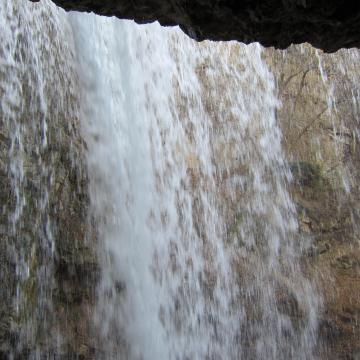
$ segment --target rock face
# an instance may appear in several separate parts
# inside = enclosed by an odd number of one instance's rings
[[[314,283],[320,300],[316,352],[319,359],[339,360],[358,359],[360,351],[360,258],[359,233],[360,197],[359,187],[360,177],[359,136],[359,88],[360,78],[358,68],[360,56],[358,50],[342,50],[334,54],[326,54],[306,44],[290,47],[286,50],[264,49],[263,56],[275,79],[277,96],[281,102],[277,112],[277,119],[283,134],[282,145],[291,168],[293,179],[289,189],[296,206],[299,226],[298,241],[311,240],[312,245],[302,254],[301,263],[308,279]],[[208,64],[205,59],[204,64],[199,64],[198,75],[204,90],[203,101],[210,117],[219,128],[225,116],[219,117],[214,105],[218,99],[225,102],[224,90],[232,81],[222,73],[214,83],[205,75]],[[306,316],[297,300],[290,291],[296,280],[292,279],[290,283],[279,283],[277,291],[279,311],[288,315],[295,324],[301,323]],[[229,238],[237,237],[241,230],[244,214],[232,211],[246,197],[246,193],[221,198],[230,214]],[[255,269],[258,258],[248,258],[237,264],[240,282],[245,283],[253,281],[245,265],[246,261],[253,262],[251,269]],[[226,189],[221,188],[226,178],[234,173],[249,175],[247,166],[231,169],[225,176],[221,176],[218,185],[221,194],[226,194]],[[235,162],[226,150],[235,146],[227,143],[222,146],[216,164]],[[233,67],[241,71],[239,64],[243,56],[237,45],[233,45]],[[248,305],[247,313],[254,317],[254,301]],[[244,146],[250,146],[237,133],[238,141]],[[226,65],[225,54],[221,61]],[[238,84],[239,88],[247,84]]]
[[[57,358],[89,358],[95,343],[91,327],[92,321],[90,309],[93,305],[96,284],[99,273],[96,252],[96,231],[90,220],[87,173],[84,156],[85,145],[80,135],[79,128],[77,89],[75,85],[76,74],[73,65],[73,52],[66,42],[47,46],[53,31],[60,37],[70,35],[51,18],[54,5],[46,5],[33,17],[16,0],[9,5],[12,16],[5,19],[6,13],[1,8],[0,23],[10,29],[15,24],[18,34],[2,32],[0,51],[1,64],[0,71],[0,171],[1,188],[0,195],[2,211],[0,217],[0,296],[0,359],[26,359],[38,357]],[[37,36],[38,41],[32,41]]]
[[[328,52],[333,52],[340,48],[360,47],[360,3],[343,0],[277,0],[255,1],[244,0],[240,1],[230,0],[137,0],[133,1],[121,0],[53,0],[57,5],[69,10],[92,12],[103,15],[127,19],[133,19],[139,23],[149,23],[157,20],[162,26],[179,25],[188,35],[197,40],[237,40],[244,43],[259,42],[265,46],[273,46],[277,48],[286,48],[292,43],[297,44],[307,42]]]
[[[277,81],[278,98],[283,102],[277,113],[278,119],[283,131],[283,145],[292,168],[294,180],[291,187],[292,194],[297,206],[300,232],[304,238],[309,237],[313,239],[313,245],[303,257],[303,263],[309,277],[315,281],[322,303],[319,322],[319,342],[318,350],[320,358],[333,359],[358,359],[360,348],[360,254],[358,221],[360,212],[360,197],[359,188],[360,174],[359,139],[358,135],[359,104],[358,85],[360,80],[358,70],[359,54],[356,50],[348,51],[343,50],[331,55],[322,53],[307,45],[289,47],[286,51],[265,50],[264,55]]]

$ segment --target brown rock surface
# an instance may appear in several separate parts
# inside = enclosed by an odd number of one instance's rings
[[[90,310],[95,301],[94,294],[98,275],[96,249],[96,232],[89,215],[88,181],[84,155],[85,145],[79,133],[78,102],[75,72],[72,49],[63,41],[48,47],[49,41],[55,31],[60,35],[51,18],[51,8],[48,4],[42,8],[36,22],[24,18],[18,2],[10,3],[13,11],[10,21],[19,22],[15,38],[3,36],[0,46],[0,56],[2,63],[0,67],[0,196],[2,210],[0,216],[0,359],[59,358],[89,358],[95,343]],[[40,42],[30,42],[35,32]],[[40,23],[42,32],[37,30]]]
[[[342,50],[335,54],[327,55],[307,45],[289,47],[287,51],[264,50],[264,55],[277,80],[277,88],[282,105],[277,114],[284,135],[283,144],[292,167],[294,179],[291,190],[297,205],[301,234],[313,238],[313,245],[303,260],[308,276],[316,282],[323,303],[321,309],[319,330],[320,340],[319,353],[328,359],[357,359],[360,348],[360,238],[358,223],[360,202],[359,182],[360,178],[360,161],[358,129],[359,109],[359,52],[354,50],[350,51]]]

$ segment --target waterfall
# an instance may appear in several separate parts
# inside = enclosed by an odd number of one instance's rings
[[[82,126],[89,150],[87,154],[92,208],[98,222],[102,256],[102,268],[96,315],[96,320],[109,353],[131,359],[307,359],[312,358],[317,324],[316,316],[318,301],[311,284],[301,274],[299,259],[306,242],[298,237],[295,210],[287,189],[291,175],[281,147],[281,132],[276,120],[276,109],[279,105],[275,95],[274,80],[262,59],[260,45],[245,46],[235,43],[195,43],[176,29],[163,29],[157,23],[141,27],[131,22],[86,15],[71,14],[70,19],[74,32],[81,88]],[[283,296],[292,296],[296,312],[305,314],[303,323],[297,323],[280,307]]]
[[[1,280],[3,284],[2,297],[2,317],[7,312],[6,308],[15,308],[14,313],[7,319],[1,318],[6,325],[1,336],[12,343],[11,359],[26,353],[28,358],[42,358],[43,351],[51,356],[49,349],[59,337],[52,301],[55,275],[53,269],[54,255],[57,250],[54,235],[58,230],[57,216],[62,216],[58,203],[54,203],[54,194],[59,188],[59,182],[64,174],[60,174],[54,164],[62,162],[61,156],[68,159],[66,172],[69,173],[77,155],[70,142],[65,150],[66,138],[73,132],[71,128],[76,112],[75,90],[71,40],[71,27],[67,25],[65,12],[59,10],[50,2],[44,2],[40,8],[25,1],[0,1],[0,95],[1,99],[0,116],[1,121],[0,138],[2,155],[1,172],[4,195],[2,202]],[[65,130],[60,126],[66,122]]]
[[[311,272],[304,258],[314,251],[314,234],[299,227],[298,221],[310,200],[300,209],[290,192],[301,170],[301,157],[324,159],[322,138],[310,138],[303,142],[309,148],[288,145],[293,136],[301,138],[312,124],[292,124],[300,110],[296,107],[300,92],[290,110],[279,100],[300,72],[279,81],[267,65],[280,66],[279,54],[270,55],[258,44],[246,45],[236,42],[194,42],[177,28],[163,28],[157,23],[145,25],[87,14],[65,13],[47,0],[34,4],[25,0],[0,0],[0,177],[4,191],[0,193],[3,211],[0,217],[0,279],[3,284],[0,312],[0,358],[52,359],[77,358],[146,360],[231,359],[307,360],[324,358],[319,338],[324,301],[319,284],[323,273]],[[318,180],[332,196],[335,188],[340,211],[350,202],[349,216],[355,239],[358,234],[359,200],[353,194],[357,189],[357,162],[359,97],[358,78],[349,75],[346,93],[352,94],[353,111],[345,120],[341,87],[329,69],[328,59],[317,51],[302,78],[316,68],[326,89],[327,108],[313,119],[328,113],[332,121],[331,136],[338,141],[329,153],[342,166],[325,169],[332,183]],[[335,73],[355,74],[358,52],[345,52]],[[290,115],[285,125],[279,119],[286,109]],[[300,55],[313,51],[303,46]],[[349,165],[341,158],[346,151]],[[84,350],[83,338],[89,339]]]

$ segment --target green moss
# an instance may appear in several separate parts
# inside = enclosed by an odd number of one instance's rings
[[[301,189],[302,196],[306,199],[316,200],[323,199],[323,200],[332,198],[335,194],[334,189],[330,180],[324,173],[321,166],[317,164],[306,162],[299,162],[291,165],[291,169],[294,179],[294,185]]]
[[[229,226],[227,234],[230,239],[238,235],[239,231],[239,229],[244,220],[244,215],[241,213],[237,213],[235,216],[233,223]]]
[[[310,187],[318,190],[322,189],[322,185],[324,185],[324,178],[323,178],[320,166],[317,164],[313,164],[306,162],[298,162],[298,163],[291,165],[291,170],[294,177],[296,183],[302,186]]]

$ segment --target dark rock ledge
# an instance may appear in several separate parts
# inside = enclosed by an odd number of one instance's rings
[[[231,0],[52,0],[59,6],[69,11],[72,10],[89,12],[126,19],[133,19],[138,23],[146,23],[157,21],[166,26],[178,25],[191,37],[200,41],[205,39],[218,40],[237,40],[245,43],[258,42],[265,46],[273,46],[277,48],[286,48],[292,43],[296,44],[306,42],[327,52],[333,52],[341,48],[360,47],[360,2],[355,0]],[[30,0],[36,2],[40,0]]]

